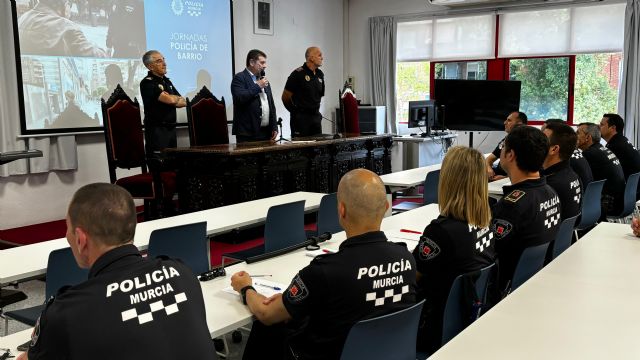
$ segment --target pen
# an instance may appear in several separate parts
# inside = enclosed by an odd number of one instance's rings
[[[322,249],[323,253],[327,253],[332,254],[335,252],[327,249]]]
[[[418,231],[407,229],[402,229],[399,231],[403,232],[417,234],[421,234],[423,233]]]
[[[256,282],[255,285],[264,287],[272,289],[278,291],[283,290],[280,287],[268,285]]]

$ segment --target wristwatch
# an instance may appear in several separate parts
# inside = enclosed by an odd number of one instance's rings
[[[246,292],[251,289],[255,291],[255,288],[251,285],[250,285],[243,287],[240,291],[240,292],[242,299],[244,305],[247,305],[246,296]]]

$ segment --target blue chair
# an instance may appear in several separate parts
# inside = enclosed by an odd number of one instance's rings
[[[575,224],[577,220],[578,216],[574,216],[563,220],[561,224],[557,233],[556,237],[552,243],[551,252],[551,256],[547,256],[548,262],[553,260],[568,248],[570,247],[572,239]]]
[[[624,219],[632,214],[635,209],[636,203],[636,195],[639,181],[640,177],[640,173],[634,173],[629,176],[627,180],[624,193],[623,210],[619,215],[615,216],[607,217],[608,220],[612,220],[616,221],[624,222]]]
[[[75,285],[86,281],[88,277],[88,270],[79,268],[70,247],[54,250],[49,254],[46,275],[45,294],[46,300],[56,295],[59,289],[68,285]],[[6,336],[9,317],[10,318],[31,326],[35,326],[36,322],[44,308],[44,304],[28,308],[5,312],[5,334]]]
[[[522,253],[515,269],[510,288],[507,292],[508,293],[512,292],[543,268],[546,254],[550,243],[545,243],[540,245],[528,247]]]
[[[223,253],[222,258],[224,267],[226,257],[227,258],[244,261],[255,256],[266,254],[295,246],[303,243],[307,240],[304,225],[304,200],[298,201],[270,207],[267,214],[264,233],[264,244],[245,250],[232,253]]]
[[[582,197],[581,204],[581,217],[579,222],[576,226],[576,230],[585,230],[597,224],[601,214],[601,199],[603,186],[606,180],[600,180],[598,181],[593,181],[587,185]]]
[[[370,319],[360,321],[352,327],[346,339],[340,360],[359,360],[363,359],[372,360],[386,360],[390,359],[399,360],[416,360],[416,345],[418,326],[424,300],[414,305],[393,313]]]
[[[445,307],[443,319],[442,346],[449,341],[477,319],[480,315],[481,306],[486,303],[487,288],[495,268],[495,263],[494,263],[480,270],[457,276],[452,284]],[[465,303],[466,300],[464,287],[465,281],[474,281],[475,292],[477,300],[481,302],[480,304]],[[478,307],[476,312],[475,307]]]
[[[337,206],[337,193],[331,193],[322,197],[317,214],[317,230],[306,230],[306,234],[307,238],[328,232],[332,234],[343,231],[338,219]]]
[[[438,187],[439,183],[440,169],[428,172],[425,178],[423,185],[423,200],[422,204],[414,202],[407,201],[399,204],[393,207],[393,210],[400,212],[412,210],[420,207],[426,205],[436,203],[437,205],[438,199]]]
[[[194,274],[201,274],[210,270],[210,244],[206,234],[206,222],[199,222],[190,224],[154,230],[150,236],[148,251],[148,256],[153,258],[162,255],[181,260],[186,265],[191,269]]]

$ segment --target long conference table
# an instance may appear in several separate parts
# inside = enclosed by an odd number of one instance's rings
[[[253,274],[272,274],[269,280],[287,285],[299,270],[310,263],[312,257],[307,256],[307,252],[304,248],[280,256],[251,264],[241,263],[235,264],[226,268],[227,275],[205,282],[201,282],[202,289],[205,302],[207,322],[212,337],[218,337],[252,322],[253,318],[247,307],[243,305],[239,296],[222,291],[230,285],[230,278],[233,273],[243,270]],[[439,213],[438,207],[435,203],[417,209],[386,218],[382,222],[382,230],[387,231],[387,236],[393,241],[404,241],[411,251],[417,244],[417,240],[415,241],[405,238],[394,237],[394,234],[401,234],[400,230],[404,229],[421,232],[431,220],[437,217]],[[16,352],[15,347],[29,340],[32,329],[27,329],[5,337],[0,337],[0,348],[9,348]],[[332,239],[321,244],[321,248],[336,249],[346,238],[344,231],[333,235]],[[405,235],[409,237],[418,239],[416,235]]]
[[[305,200],[305,212],[317,211],[320,201],[324,194],[311,192],[297,192],[206,210],[140,223],[136,226],[134,244],[141,250],[145,250],[148,246],[150,235],[155,230],[170,227],[205,221],[207,222],[207,235],[211,236],[224,233],[232,230],[262,223],[265,221],[268,210],[271,206],[297,201]],[[15,282],[25,281],[45,274],[49,253],[54,250],[67,247],[68,243],[65,238],[53,240],[4,250],[0,250],[0,286]]]
[[[538,273],[433,355],[430,359],[447,360],[470,358],[475,360],[494,359],[640,359],[640,307],[637,302],[640,297],[640,238],[634,237],[628,224],[601,223]]]

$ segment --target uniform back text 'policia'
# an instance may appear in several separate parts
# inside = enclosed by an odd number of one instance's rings
[[[180,276],[179,272],[174,268],[170,266],[169,268],[163,266],[162,270],[156,270],[141,277],[136,277],[133,279],[126,279],[119,283],[112,283],[107,285],[106,294],[107,299],[116,291],[120,291],[126,293],[134,289],[140,289],[151,285],[155,283],[159,283],[171,278]],[[144,301],[170,293],[174,291],[170,284],[168,283],[131,295],[130,296],[131,304],[139,303],[140,301]]]
[[[382,264],[375,266],[359,268],[357,279],[361,279],[365,275],[371,278],[407,271],[412,269],[410,262],[407,260],[402,260],[392,263]],[[402,275],[400,275],[382,279],[373,280],[373,289],[377,288],[400,284],[404,283]]]

